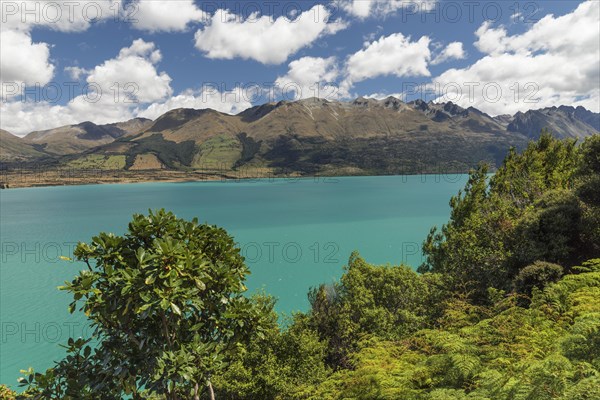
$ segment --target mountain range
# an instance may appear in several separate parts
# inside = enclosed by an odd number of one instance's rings
[[[169,111],[153,121],[141,118],[112,124],[100,125],[89,122],[29,133],[23,139],[0,130],[0,162],[6,165],[17,163],[44,163],[71,167],[119,170],[216,170],[231,171],[246,168],[276,174],[326,174],[337,175],[422,173],[447,171],[464,172],[481,160],[498,166],[510,147],[523,148],[529,141],[538,138],[542,129],[549,129],[556,137],[581,139],[600,131],[600,115],[579,107],[560,106],[493,117],[473,107],[463,108],[453,103],[429,103],[419,100],[407,103],[391,96],[382,100],[359,98],[350,102],[330,101],[314,98],[263,104],[234,115],[225,114],[214,110],[177,109]]]

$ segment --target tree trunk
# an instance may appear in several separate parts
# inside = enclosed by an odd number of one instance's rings
[[[209,380],[208,385],[209,392],[210,398],[210,400],[215,400],[215,396],[213,388],[211,383]]]
[[[199,386],[197,382],[194,387],[194,400],[200,400],[199,393]]]

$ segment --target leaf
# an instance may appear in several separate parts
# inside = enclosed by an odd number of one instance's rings
[[[156,279],[156,276],[154,275],[150,275],[145,279],[145,283],[146,285],[150,285],[154,283]]]
[[[163,310],[164,310],[168,309],[170,305],[168,300],[164,298],[162,300],[161,298],[160,305]]]
[[[137,313],[139,314],[151,307],[152,304],[148,303],[145,304],[138,308]]]
[[[204,291],[206,288],[206,286],[204,282],[203,282],[199,279],[195,279],[195,284],[196,286],[199,290]]]
[[[170,305],[173,312],[181,316],[181,311],[177,305],[171,302]]]
[[[136,257],[140,266],[143,266],[145,257],[146,254],[144,249],[140,247],[137,251],[136,253]]]

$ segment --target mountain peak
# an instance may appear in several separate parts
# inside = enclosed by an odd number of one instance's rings
[[[159,132],[159,131],[176,129],[192,119],[196,118],[205,113],[211,109],[205,109],[201,110],[189,108],[178,108],[169,111],[162,115],[154,121],[154,124],[147,129],[150,131],[154,131]]]
[[[508,124],[507,129],[512,132],[518,132],[532,138],[538,138],[542,129],[548,129],[560,138],[583,138],[600,131],[600,114],[589,111],[582,107],[581,109],[568,106],[561,106],[557,107],[553,106],[524,112],[518,112],[513,116],[512,121]]]
[[[393,96],[388,96],[388,97],[382,100],[381,101],[384,106],[384,107],[393,109],[398,110],[403,109],[406,107],[406,103],[405,103],[399,99]]]
[[[417,99],[415,100],[408,103],[408,104],[412,105],[415,108],[422,111],[425,111],[429,109],[429,104],[421,99]]]
[[[366,98],[361,96],[356,99],[351,104],[360,107],[371,107],[379,105],[379,101],[373,98]]]
[[[297,101],[297,103],[304,104],[327,104],[331,102],[327,99],[315,97],[308,97],[310,98],[301,99]]]

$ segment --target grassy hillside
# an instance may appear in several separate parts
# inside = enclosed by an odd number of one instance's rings
[[[4,130],[0,130],[0,162],[18,162],[46,157],[49,156],[32,145],[21,138],[14,135]]]
[[[78,154],[102,145],[111,143],[118,138],[136,134],[146,129],[152,121],[146,119],[137,118],[124,122],[102,125],[98,125],[88,121],[75,125],[71,125],[40,131],[32,132],[25,136],[24,141],[56,157],[71,154]]]

